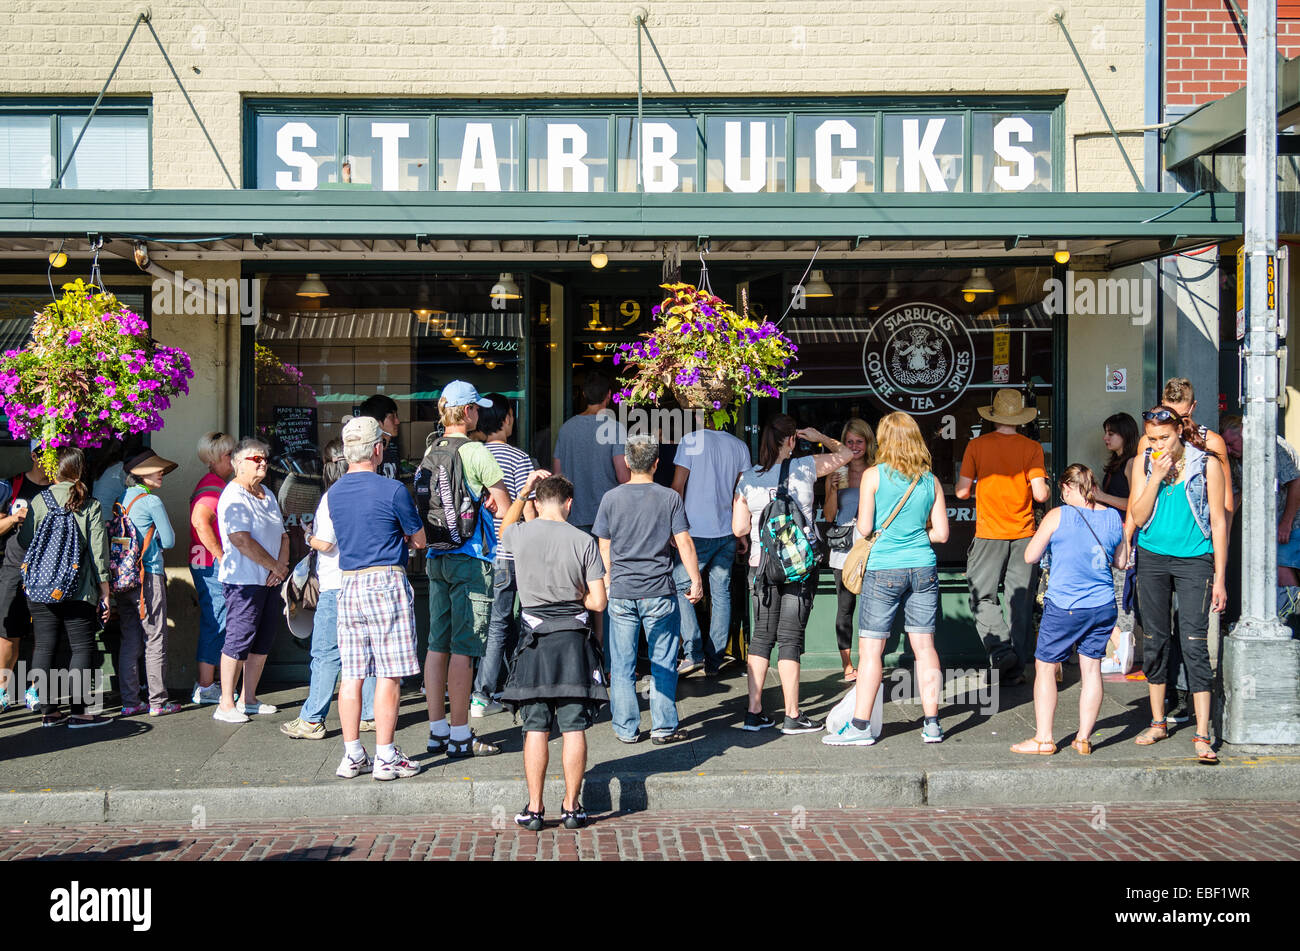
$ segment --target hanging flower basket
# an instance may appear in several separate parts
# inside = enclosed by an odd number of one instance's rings
[[[657,326],[639,342],[620,345],[613,362],[624,367],[623,388],[613,395],[614,402],[657,404],[665,392],[671,392],[683,408],[711,411],[716,426],[734,420],[742,403],[755,397],[778,397],[800,373],[792,367],[799,349],[770,321],[757,322],[732,310],[731,306],[707,290],[683,283],[659,285],[669,294],[651,310]]]
[[[169,407],[171,396],[188,392],[188,380],[194,376],[187,352],[159,344],[150,337],[147,322],[118,302],[112,294],[79,280],[63,286],[63,297],[51,303],[34,320],[31,340],[23,349],[6,351],[0,363],[0,389],[13,438],[37,440],[42,450],[41,461],[46,472],[53,476],[59,447],[90,448],[132,434],[162,430],[162,411]]]

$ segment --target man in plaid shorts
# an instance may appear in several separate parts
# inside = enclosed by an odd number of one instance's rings
[[[369,771],[377,781],[417,775],[420,768],[393,744],[398,711],[400,678],[418,673],[413,591],[404,571],[409,546],[422,550],[426,545],[424,529],[410,495],[401,483],[378,475],[384,452],[383,433],[376,419],[362,415],[348,420],[341,431],[349,471],[327,491],[334,530],[330,538],[323,531],[318,538],[338,545],[342,582],[338,603],[338,641],[342,670],[338,702],[346,752],[335,775],[348,779]],[[377,678],[374,703],[376,752],[373,765],[359,740],[362,681],[369,675]]]

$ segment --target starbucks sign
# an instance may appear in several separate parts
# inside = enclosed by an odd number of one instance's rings
[[[862,356],[863,371],[874,397],[887,408],[920,415],[942,412],[957,402],[965,392],[972,378],[975,354],[972,338],[962,318],[941,306],[924,302],[913,302],[896,306],[877,319],[866,336]]]

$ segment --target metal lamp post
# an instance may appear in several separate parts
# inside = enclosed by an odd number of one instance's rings
[[[1276,0],[1253,0],[1248,19],[1245,226],[1247,332],[1244,395],[1242,516],[1242,618],[1224,645],[1224,739],[1235,744],[1300,743],[1300,641],[1292,640],[1289,628],[1278,621],[1276,607],[1276,465],[1279,382],[1277,297],[1276,96]]]

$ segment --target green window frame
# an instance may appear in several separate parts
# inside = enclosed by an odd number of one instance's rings
[[[42,97],[34,98],[0,100],[0,117],[44,118],[49,122],[51,170],[47,188],[75,188],[79,187],[55,183],[81,128],[94,105],[94,100],[87,98],[70,99]],[[117,97],[100,103],[95,117],[144,117],[146,121],[146,188],[153,189],[152,167],[153,163],[153,106],[151,98],[135,97]],[[78,119],[70,125],[75,130],[69,143],[60,134],[60,125],[64,119]],[[92,119],[90,130],[96,128]]]

